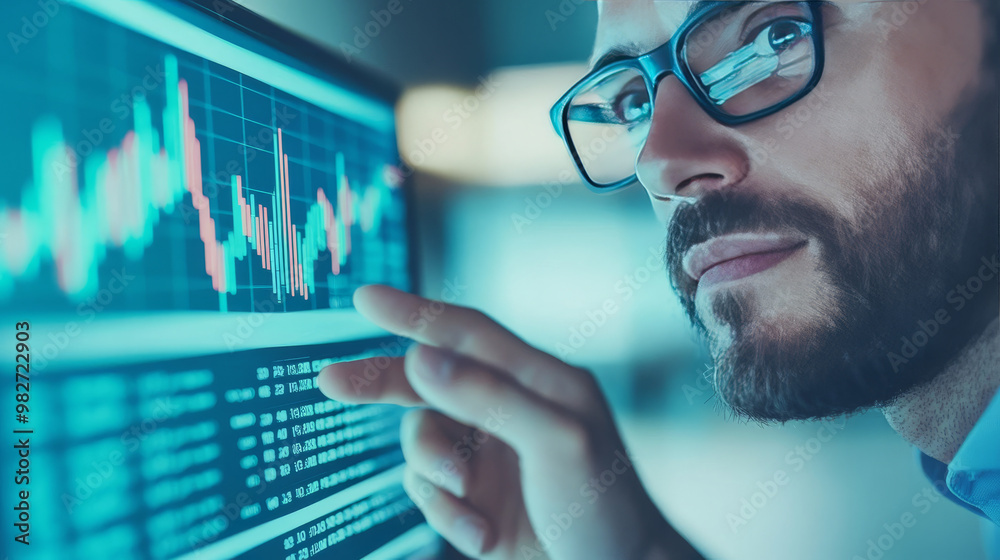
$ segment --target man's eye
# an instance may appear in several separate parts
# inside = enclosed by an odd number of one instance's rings
[[[790,48],[806,37],[808,34],[809,25],[803,22],[790,19],[782,19],[771,24],[767,30],[770,44],[776,53],[780,53]]]
[[[748,43],[753,42],[759,54],[780,54],[793,47],[811,34],[811,24],[800,20],[786,17],[768,23],[757,28],[754,32],[750,33]]]
[[[612,109],[622,124],[633,124],[648,117],[650,110],[650,104],[649,97],[645,89],[630,88],[623,91],[612,101]]]

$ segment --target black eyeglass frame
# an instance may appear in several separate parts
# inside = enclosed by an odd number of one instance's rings
[[[693,72],[683,58],[682,51],[690,33],[706,20],[733,6],[735,2],[723,0],[707,4],[689,17],[681,26],[669,41],[642,55],[618,61],[595,68],[568,90],[550,110],[550,117],[555,130],[567,147],[579,172],[590,190],[600,193],[612,192],[634,184],[637,178],[635,172],[629,177],[611,184],[598,183],[590,177],[569,132],[569,107],[572,100],[586,87],[603,77],[625,69],[636,69],[643,76],[650,98],[650,111],[655,114],[655,100],[659,84],[668,75],[674,74],[699,105],[711,118],[726,126],[735,126],[769,116],[780,111],[805,97],[817,86],[823,74],[825,55],[823,35],[822,8],[825,2],[811,1],[805,2],[809,7],[813,18],[814,68],[812,77],[799,92],[777,104],[746,115],[735,116],[724,112],[709,99],[708,93],[699,84]],[[740,2],[746,5],[753,2]]]

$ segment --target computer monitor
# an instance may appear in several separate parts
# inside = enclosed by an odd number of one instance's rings
[[[394,136],[396,88],[227,0],[7,0],[0,4],[0,25],[6,39],[0,47],[0,155],[5,175],[0,187],[0,310],[8,379],[0,386],[6,425],[2,453],[3,548],[11,558],[49,559],[400,558],[436,554],[441,544],[401,488],[400,407],[351,406],[328,400],[316,388],[316,375],[325,364],[361,357],[399,355],[407,344],[361,319],[350,303],[354,288],[373,282],[414,289],[407,181]]]

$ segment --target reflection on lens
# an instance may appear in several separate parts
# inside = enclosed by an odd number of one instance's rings
[[[652,109],[648,88],[642,74],[634,69],[613,70],[593,80],[587,87],[576,94],[570,102],[567,113],[569,141],[577,151],[586,173],[598,185],[610,185],[634,175],[636,159],[646,138]]]
[[[812,12],[805,2],[744,3],[716,15],[702,23],[687,36],[682,54],[691,71],[711,101],[723,111],[734,116],[746,115],[773,107],[796,95],[806,87],[816,69],[816,58]]]

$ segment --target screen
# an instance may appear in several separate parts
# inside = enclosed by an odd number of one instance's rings
[[[0,352],[12,373],[0,389],[8,430],[2,445],[4,548],[13,559],[394,558],[433,554],[439,543],[402,489],[399,407],[347,405],[323,398],[314,383],[320,368],[337,361],[402,354],[407,344],[361,319],[350,303],[354,288],[372,282],[412,290],[407,195],[397,149],[392,94],[345,64],[332,73],[227,17],[255,18],[233,4],[217,2],[214,14],[183,2],[163,0],[13,0],[0,3],[0,72],[3,76],[0,150],[5,176],[0,188],[0,316],[7,341]]]

